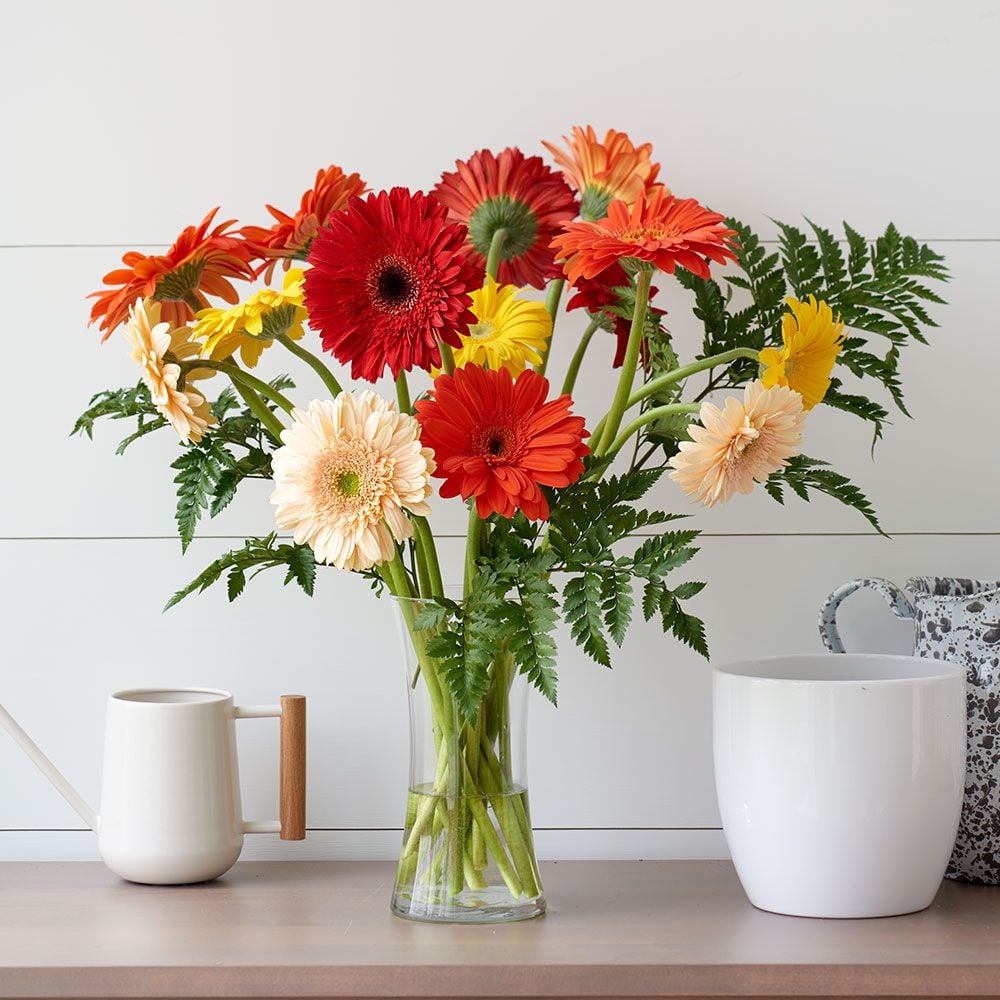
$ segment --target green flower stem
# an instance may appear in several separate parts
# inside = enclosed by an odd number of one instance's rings
[[[441,366],[443,371],[449,375],[453,375],[455,371],[455,364],[453,351],[450,345],[439,339],[438,343],[442,362]]]
[[[496,280],[498,267],[501,258],[501,254],[508,235],[508,230],[503,227],[499,227],[492,235],[485,268],[488,276]]]
[[[475,498],[469,501],[469,514],[465,558],[464,592],[467,597],[477,570],[476,562],[481,554],[482,530],[482,522],[478,515]]]
[[[512,865],[505,849],[488,815],[482,798],[470,794],[468,801],[474,820],[481,830],[488,850],[493,856],[498,869],[513,896],[518,897],[524,892],[523,887]],[[471,777],[463,759],[463,766],[467,783],[471,788]]]
[[[250,410],[263,426],[269,430],[274,437],[280,441],[282,432],[285,428],[256,392],[247,386],[240,380],[233,378],[232,382],[236,391],[244,401]]]
[[[695,361],[688,365],[672,370],[652,379],[634,391],[629,397],[627,408],[632,407],[641,400],[657,393],[661,388],[685,379],[700,372],[711,368],[730,364],[734,361],[741,359],[759,360],[759,351],[752,348],[737,348],[724,353]]]
[[[228,375],[234,382],[238,381],[256,393],[270,400],[286,412],[291,413],[295,407],[291,401],[278,390],[242,369],[231,361],[215,361],[207,359],[199,359],[185,362],[181,365],[183,371],[187,372],[202,369],[208,369],[220,371]]]
[[[693,375],[717,366],[726,365],[742,358],[757,360],[759,352],[750,348],[737,348],[718,355],[711,356],[665,373],[651,380],[638,388],[628,397],[626,410],[668,386],[685,380]],[[596,425],[590,440],[596,441],[598,436],[603,433],[607,423],[607,416]]]
[[[592,319],[583,334],[570,362],[561,390],[562,395],[571,395],[575,385],[582,362],[591,340],[599,327],[598,319]]]
[[[342,387],[325,363],[308,350],[297,343],[286,334],[281,334],[276,339],[293,354],[312,368],[317,374],[334,399],[342,391]]]
[[[425,517],[418,515],[412,515],[411,519],[418,545],[418,552],[422,552],[426,570],[428,574],[431,588],[431,596],[438,597],[444,597],[444,590],[438,555],[434,538],[429,523]]]
[[[548,347],[542,356],[542,360],[536,367],[538,373],[544,375],[547,369],[553,343],[555,326],[558,309],[565,283],[565,278],[557,278],[550,282],[546,291],[545,306],[551,320],[551,327]]]
[[[395,382],[396,388],[398,406],[401,413],[410,415],[412,408],[409,390],[405,372],[400,370]]]
[[[638,271],[636,278],[635,303],[628,341],[617,390],[607,417],[601,438],[597,441],[594,451],[595,458],[604,454],[615,439],[628,403],[638,365],[646,318],[650,286],[653,272],[649,268]]]
[[[206,306],[196,291],[192,290],[185,295],[182,301],[184,301],[192,310],[196,314],[201,310],[206,308]]]
[[[700,409],[700,403],[675,403],[645,410],[622,430],[608,451],[612,454],[616,454],[639,429],[656,420],[669,415],[687,413],[697,413]]]
[[[418,583],[419,596],[423,599],[432,599],[434,595],[432,583],[428,570],[428,562],[423,551],[423,543],[419,536],[414,533],[415,559],[414,559]],[[419,673],[414,678],[413,686],[415,686]]]

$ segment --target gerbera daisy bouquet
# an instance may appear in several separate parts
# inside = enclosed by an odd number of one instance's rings
[[[249,479],[274,481],[263,532],[206,567],[168,606],[225,578],[232,601],[256,572],[274,566],[312,595],[318,564],[356,573],[396,601],[408,649],[414,728],[412,780],[394,902],[396,913],[427,919],[510,919],[544,909],[512,709],[518,690],[532,686],[556,702],[557,623],[598,663],[609,667],[637,611],[707,657],[704,627],[685,605],[705,584],[675,575],[695,556],[697,532],[679,523],[692,503],[710,507],[761,486],[774,500],[823,492],[857,509],[877,530],[877,517],[861,490],[823,462],[801,452],[811,409],[825,404],[869,423],[877,441],[890,413],[866,388],[873,385],[902,411],[899,352],[934,324],[925,307],[942,301],[927,283],[948,278],[940,256],[890,226],[872,242],[845,224],[843,239],[815,224],[808,231],[778,223],[778,241],[766,245],[749,226],[668,189],[649,144],[586,127],[547,147],[555,165],[515,148],[476,152],[424,192],[401,187],[371,192],[359,175],[333,166],[319,172],[294,213],[268,206],[271,225],[214,224],[214,211],[161,254],[127,253],[96,295],[91,317],[106,339],[119,328],[139,369],[136,385],[97,394],[75,428],[90,435],[99,417],[136,422],[118,449],[168,427],[182,444],[174,468],[182,549],[186,549],[203,514],[218,515]],[[442,565],[430,518],[448,500],[467,507],[467,543],[461,565]],[[320,378],[324,398],[296,400],[295,379],[255,374],[264,352],[273,349]],[[705,334],[684,359],[666,321],[684,307],[693,310]],[[562,306],[586,317],[582,333],[564,318],[567,363],[557,379],[548,368]],[[609,388],[600,412],[580,414],[573,392],[586,374]],[[616,339],[602,366],[588,350],[607,333]],[[370,387],[384,378],[395,383],[384,396]],[[665,511],[646,501],[653,488]]]

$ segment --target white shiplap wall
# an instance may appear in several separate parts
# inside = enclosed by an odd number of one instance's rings
[[[698,600],[717,658],[816,649],[815,611],[829,589],[853,575],[932,572],[995,576],[1000,572],[993,375],[1000,362],[992,289],[1000,263],[1000,198],[995,180],[1000,5],[990,2],[719,2],[709,5],[641,0],[613,10],[594,0],[485,6],[460,2],[272,3],[175,0],[168,9],[99,0],[36,3],[5,7],[0,56],[4,130],[0,199],[5,451],[0,493],[0,697],[89,798],[97,800],[103,700],[114,688],[150,683],[224,686],[249,703],[295,689],[311,696],[310,841],[293,847],[258,838],[250,848],[270,856],[391,856],[396,849],[405,781],[405,707],[390,609],[373,602],[361,580],[324,572],[313,603],[263,577],[232,607],[215,591],[161,616],[162,600],[236,536],[269,530],[266,489],[245,495],[181,557],[173,533],[168,436],[140,443],[128,459],[115,458],[109,428],[92,444],[66,436],[90,392],[134,378],[119,337],[99,348],[83,297],[130,247],[162,246],[219,201],[226,216],[259,221],[264,201],[291,208],[320,165],[359,169],[373,186],[430,186],[443,168],[479,147],[516,143],[530,151],[582,121],[652,140],[670,186],[773,233],[766,216],[794,220],[801,212],[831,227],[844,218],[871,235],[891,219],[944,252],[956,275],[930,347],[912,350],[903,365],[913,421],[899,418],[871,463],[864,426],[822,409],[810,421],[806,448],[859,481],[876,503],[892,541],[873,536],[859,517],[823,499],[781,508],[760,494],[696,518],[708,537],[692,573],[712,584]],[[640,623],[610,674],[562,642],[560,710],[534,702],[531,738],[533,807],[542,854],[552,857],[717,856],[723,852],[711,776],[709,674],[699,659]],[[0,737],[0,859],[93,857],[92,838],[10,742]],[[247,815],[275,811],[276,726],[258,722],[241,734]],[[858,648],[904,650],[909,637],[873,596],[861,595],[845,612],[845,634]],[[611,386],[609,337],[588,361],[581,407],[592,414]],[[442,503],[435,519],[449,558],[458,559],[461,512]],[[661,281],[679,341],[695,343],[682,291]],[[552,370],[563,367],[580,323],[561,319]],[[684,499],[664,484],[660,501],[678,507]],[[272,372],[289,368],[284,358],[268,357]]]

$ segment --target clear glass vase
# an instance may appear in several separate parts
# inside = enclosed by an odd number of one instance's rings
[[[410,780],[404,832],[392,904],[395,915],[421,921],[483,923],[522,920],[540,915],[546,909],[534,850],[525,772],[528,687],[510,653],[500,647],[489,668],[490,683],[474,724],[464,721],[444,682],[440,664],[426,654],[426,644],[435,633],[414,627],[423,603],[417,600],[395,600],[403,646],[410,714]]]

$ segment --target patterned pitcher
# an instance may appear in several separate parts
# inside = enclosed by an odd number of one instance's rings
[[[820,613],[820,632],[825,647],[836,654],[845,652],[835,618],[842,600],[862,588],[872,589],[885,599],[897,618],[915,622],[914,653],[921,657],[947,660],[965,667],[967,674],[968,749],[964,803],[955,847],[947,873],[950,878],[973,883],[1000,884],[1000,582],[927,576],[908,579],[904,591],[885,579],[871,578],[850,581],[831,593]]]

